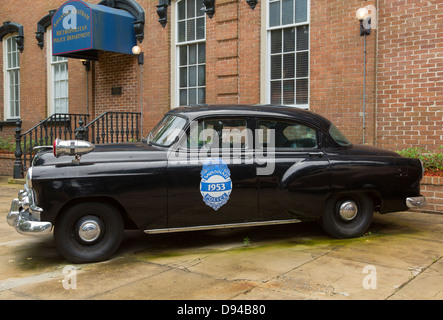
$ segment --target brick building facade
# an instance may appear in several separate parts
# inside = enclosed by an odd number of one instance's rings
[[[248,104],[279,102],[309,109],[330,119],[355,143],[365,143],[395,150],[416,146],[433,151],[443,144],[443,41],[437,32],[443,28],[443,4],[438,0],[373,0],[365,1],[269,0],[259,1],[253,10],[245,0],[215,0],[215,14],[211,18],[201,10],[204,4],[199,0],[172,0],[167,8],[167,22],[164,28],[158,21],[157,0],[136,0],[145,13],[144,38],[139,45],[144,55],[144,65],[139,65],[135,55],[101,52],[88,72],[80,59],[53,61],[50,49],[51,24],[45,27],[43,48],[36,39],[37,24],[52,10],[57,10],[65,1],[61,0],[23,1],[2,0],[0,14],[0,26],[3,30],[0,54],[0,138],[13,135],[14,118],[21,118],[25,131],[60,109],[70,113],[89,113],[92,119],[107,111],[143,111],[144,136],[166,111],[185,102],[215,104],[231,103]],[[364,52],[364,37],[359,34],[360,24],[356,17],[356,10],[361,7],[370,8],[373,29],[366,39],[366,56]],[[7,21],[23,26],[24,41],[23,52],[19,51],[8,39],[17,34],[16,30],[6,28]],[[366,61],[365,90],[365,112],[363,116],[364,57]],[[9,64],[8,57],[19,58],[19,67]],[[19,114],[11,114],[12,107],[19,107]],[[97,4],[100,0],[90,0],[89,3]],[[19,72],[19,82],[13,75]],[[10,85],[16,80],[16,88]]]

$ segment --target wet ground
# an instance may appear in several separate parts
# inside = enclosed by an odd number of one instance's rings
[[[7,184],[5,179],[0,179],[0,210],[5,214],[0,220],[0,299],[78,299],[82,300],[109,299],[226,300],[336,299],[341,300],[374,299],[410,299],[443,300],[443,215],[410,212],[376,215],[368,233],[358,239],[340,240],[329,238],[316,223],[307,223],[217,231],[199,231],[172,234],[146,235],[140,232],[126,232],[122,245],[113,258],[105,262],[79,265],[68,263],[57,251],[51,234],[38,237],[20,235],[8,225],[5,219],[12,199],[17,196],[20,185]]]

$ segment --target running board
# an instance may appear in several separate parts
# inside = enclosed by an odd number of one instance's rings
[[[289,219],[287,220],[275,220],[259,222],[252,222],[238,223],[228,224],[208,225],[188,227],[169,228],[151,229],[144,230],[145,233],[150,234],[156,234],[174,232],[196,231],[201,230],[205,230],[231,228],[251,227],[258,226],[274,225],[283,224],[298,223],[302,221],[298,219]]]

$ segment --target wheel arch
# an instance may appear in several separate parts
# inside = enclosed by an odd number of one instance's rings
[[[75,198],[70,200],[63,204],[63,205],[56,214],[54,224],[56,225],[58,219],[61,215],[72,207],[78,204],[83,203],[102,203],[106,205],[110,205],[116,208],[122,217],[124,224],[125,229],[138,229],[136,225],[122,205],[115,199],[111,197],[101,196],[95,197],[85,197]]]
[[[356,189],[346,190],[335,192],[330,193],[323,203],[323,211],[326,207],[328,202],[332,199],[336,199],[342,196],[349,195],[361,195],[366,196],[370,198],[373,204],[375,213],[376,212],[380,212],[382,205],[382,198],[380,192],[374,189],[367,189],[361,188],[363,189]]]

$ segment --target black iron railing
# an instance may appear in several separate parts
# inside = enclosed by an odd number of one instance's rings
[[[67,140],[76,139],[87,140],[95,144],[106,143],[113,143],[137,141],[141,139],[140,125],[141,121],[141,113],[133,112],[106,112],[89,123],[89,114],[54,114],[22,134],[21,120],[17,120],[15,131],[16,148],[15,153],[15,159],[13,173],[13,178],[21,178],[26,170],[32,165],[32,160],[36,151],[34,148],[38,146],[51,146],[56,138]]]
[[[105,143],[113,143],[139,141],[141,136],[140,129],[141,113],[133,112],[110,112],[112,111],[104,113],[89,124],[85,126],[85,135],[84,140],[87,140],[94,144]]]
[[[15,156],[20,155],[20,159],[23,155],[23,160],[22,171],[26,171],[28,167],[32,165],[32,159],[35,154],[34,146],[50,146],[56,138],[65,139],[74,139],[75,135],[75,129],[79,120],[82,119],[89,120],[89,114],[69,114],[55,113],[24,133],[21,133],[21,121],[15,130],[16,136],[16,147]],[[14,178],[17,176],[16,171],[14,168]]]

